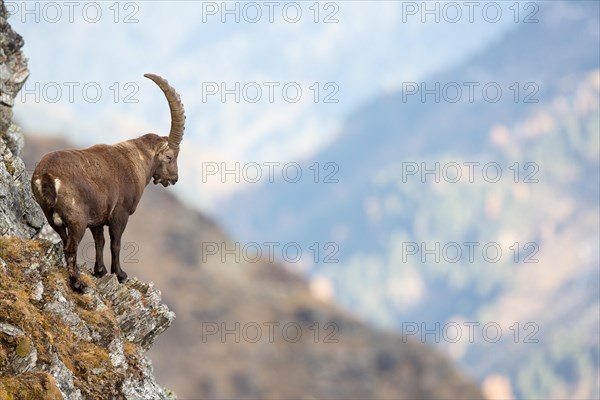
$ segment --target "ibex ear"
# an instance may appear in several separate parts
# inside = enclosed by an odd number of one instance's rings
[[[167,141],[166,138],[160,138],[162,139],[160,142],[156,151],[156,154],[157,156],[164,153],[165,151],[169,149],[169,146]]]

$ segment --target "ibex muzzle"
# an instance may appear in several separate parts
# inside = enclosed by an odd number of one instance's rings
[[[32,178],[32,189],[36,200],[40,205],[49,223],[62,239],[72,288],[81,292],[86,286],[80,278],[76,259],[78,246],[87,228],[91,230],[95,242],[96,256],[94,275],[100,277],[107,273],[103,260],[104,236],[104,226],[108,226],[111,243],[111,273],[116,274],[120,282],[126,281],[127,275],[120,267],[119,256],[122,236],[130,215],[134,213],[145,188],[152,178],[154,184],[161,184],[165,187],[178,181],[177,158],[184,131],[185,113],[179,96],[166,80],[154,74],[143,75],[155,82],[165,94],[170,108],[171,126],[169,136],[162,137],[152,133],[113,145],[98,144],[83,150],[61,150],[44,155],[34,171]]]

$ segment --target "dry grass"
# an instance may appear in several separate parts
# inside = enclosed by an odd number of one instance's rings
[[[72,371],[75,385],[82,393],[85,398],[115,398],[119,396],[118,387],[124,379],[124,371],[116,372],[110,361],[107,345],[118,336],[119,329],[113,312],[109,309],[97,311],[92,297],[79,294],[69,289],[66,268],[62,265],[47,265],[32,269],[33,264],[42,265],[51,245],[48,241],[22,240],[11,237],[0,237],[0,257],[7,263],[7,272],[0,271],[0,320],[24,331],[24,336],[13,337],[0,333],[0,374],[5,375],[4,366],[13,356],[26,357],[35,345],[38,357],[37,366],[50,364],[52,352],[56,353],[68,369]],[[0,378],[0,399],[62,399],[52,376],[46,373],[35,372]],[[74,305],[76,313],[88,327],[101,335],[95,343],[80,339],[61,317],[43,310],[44,305],[52,301],[57,291]],[[40,279],[40,273],[43,277],[44,290],[42,301],[35,301],[30,295]],[[139,354],[135,344],[127,343],[128,360],[134,361],[133,354]],[[85,282],[95,290],[95,280],[86,276]]]
[[[35,400],[39,399],[50,400],[62,400],[62,395],[58,388],[54,379],[49,373],[43,372],[29,372],[15,377],[0,377],[0,400]]]

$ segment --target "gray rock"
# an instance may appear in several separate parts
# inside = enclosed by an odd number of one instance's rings
[[[33,289],[31,294],[31,298],[36,301],[40,301],[41,300],[43,295],[44,289],[43,283],[40,281],[38,281]]]
[[[111,363],[115,368],[126,368],[126,358],[124,353],[123,342],[119,339],[115,339],[110,343],[109,347],[110,353],[109,355]]]
[[[48,223],[45,223],[35,237],[37,239],[46,240],[55,243],[60,243],[61,241],[60,237],[59,236],[51,227]]]
[[[27,67],[27,61],[20,51],[24,41],[6,21],[7,14],[3,1],[0,5],[0,235],[9,235],[24,238],[31,238],[39,231],[45,222],[45,218],[40,208],[34,200],[30,188],[29,177],[24,164],[20,157],[23,146],[23,136],[18,127],[12,123],[14,99],[23,85],[29,74]]]
[[[10,124],[4,136],[4,140],[13,155],[17,157],[22,158],[22,152],[24,145],[24,136],[21,130],[18,126],[14,124]]]
[[[6,323],[0,322],[0,332],[6,334],[10,336],[19,336],[24,335],[23,331],[12,325]]]
[[[14,338],[18,341],[26,344],[22,350],[27,351],[27,353],[23,355],[16,349],[11,349],[8,363],[5,367],[6,370],[13,374],[19,374],[34,370],[37,362],[37,353],[35,346],[31,345],[31,341],[27,338],[25,333],[20,329],[10,324],[0,322],[0,332]]]
[[[123,384],[122,391],[126,398],[132,400],[144,400],[149,399],[166,400],[175,398],[173,395],[169,396],[161,386],[157,384],[154,378],[152,365],[149,359],[145,356],[141,358],[141,379],[136,378],[134,375],[130,375]]]
[[[73,374],[65,365],[56,353],[52,353],[51,360],[51,365],[46,370],[55,378],[57,385],[65,400],[81,400],[82,398],[81,391],[75,387],[73,380]]]
[[[61,319],[70,327],[72,332],[79,338],[83,340],[90,341],[93,339],[89,328],[88,327],[75,311],[75,305],[64,297],[60,290],[54,292],[53,299],[54,300],[44,305],[44,310],[55,315]],[[63,291],[69,289],[62,287]]]
[[[28,354],[22,357],[17,354],[14,355],[11,361],[9,361],[9,366],[7,369],[16,375],[30,371],[36,370],[37,356],[37,351],[35,346],[30,346]]]
[[[153,283],[145,284],[135,279],[131,279],[120,285],[115,275],[109,274],[99,279],[97,286],[102,297],[110,302],[117,316],[117,321],[125,337],[131,342],[138,344],[146,351],[151,347],[155,339],[170,326],[176,315],[164,305],[160,303],[161,295],[160,291],[154,288]]]
[[[13,154],[4,138],[4,132],[0,140],[0,235],[6,235],[17,236],[23,238],[31,238],[40,230],[46,221],[41,209],[34,199],[31,190],[28,173],[22,160]]]

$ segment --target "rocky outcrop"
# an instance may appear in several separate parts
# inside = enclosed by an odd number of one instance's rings
[[[38,395],[47,398],[80,399],[84,398],[165,399],[169,397],[154,378],[151,363],[144,354],[155,340],[171,323],[175,316],[166,306],[160,303],[160,293],[150,284],[145,284],[134,279],[120,285],[113,274],[97,280],[84,274],[89,287],[83,295],[75,293],[69,288],[64,268],[64,258],[61,243],[44,240],[26,240],[6,236],[0,238],[0,398],[34,398]]]
[[[15,32],[6,20],[7,12],[3,2],[0,3],[0,150],[0,235],[11,235],[23,238],[30,238],[37,233],[45,221],[42,211],[32,197],[28,175],[20,157],[23,146],[23,136],[18,127],[12,122],[14,99],[28,77],[27,61],[20,50],[24,43],[21,36]]]
[[[74,293],[67,282],[62,243],[48,226],[41,210],[32,197],[28,175],[21,157],[24,142],[22,133],[12,121],[14,99],[28,76],[27,62],[20,51],[24,40],[8,25],[5,4],[0,0],[0,365],[0,399],[166,399],[173,396],[156,382],[150,360],[144,355],[157,337],[169,327],[175,316],[161,301],[161,293],[152,286],[133,279],[121,285],[112,274],[97,280],[84,273],[83,278],[89,286],[83,294]]]

